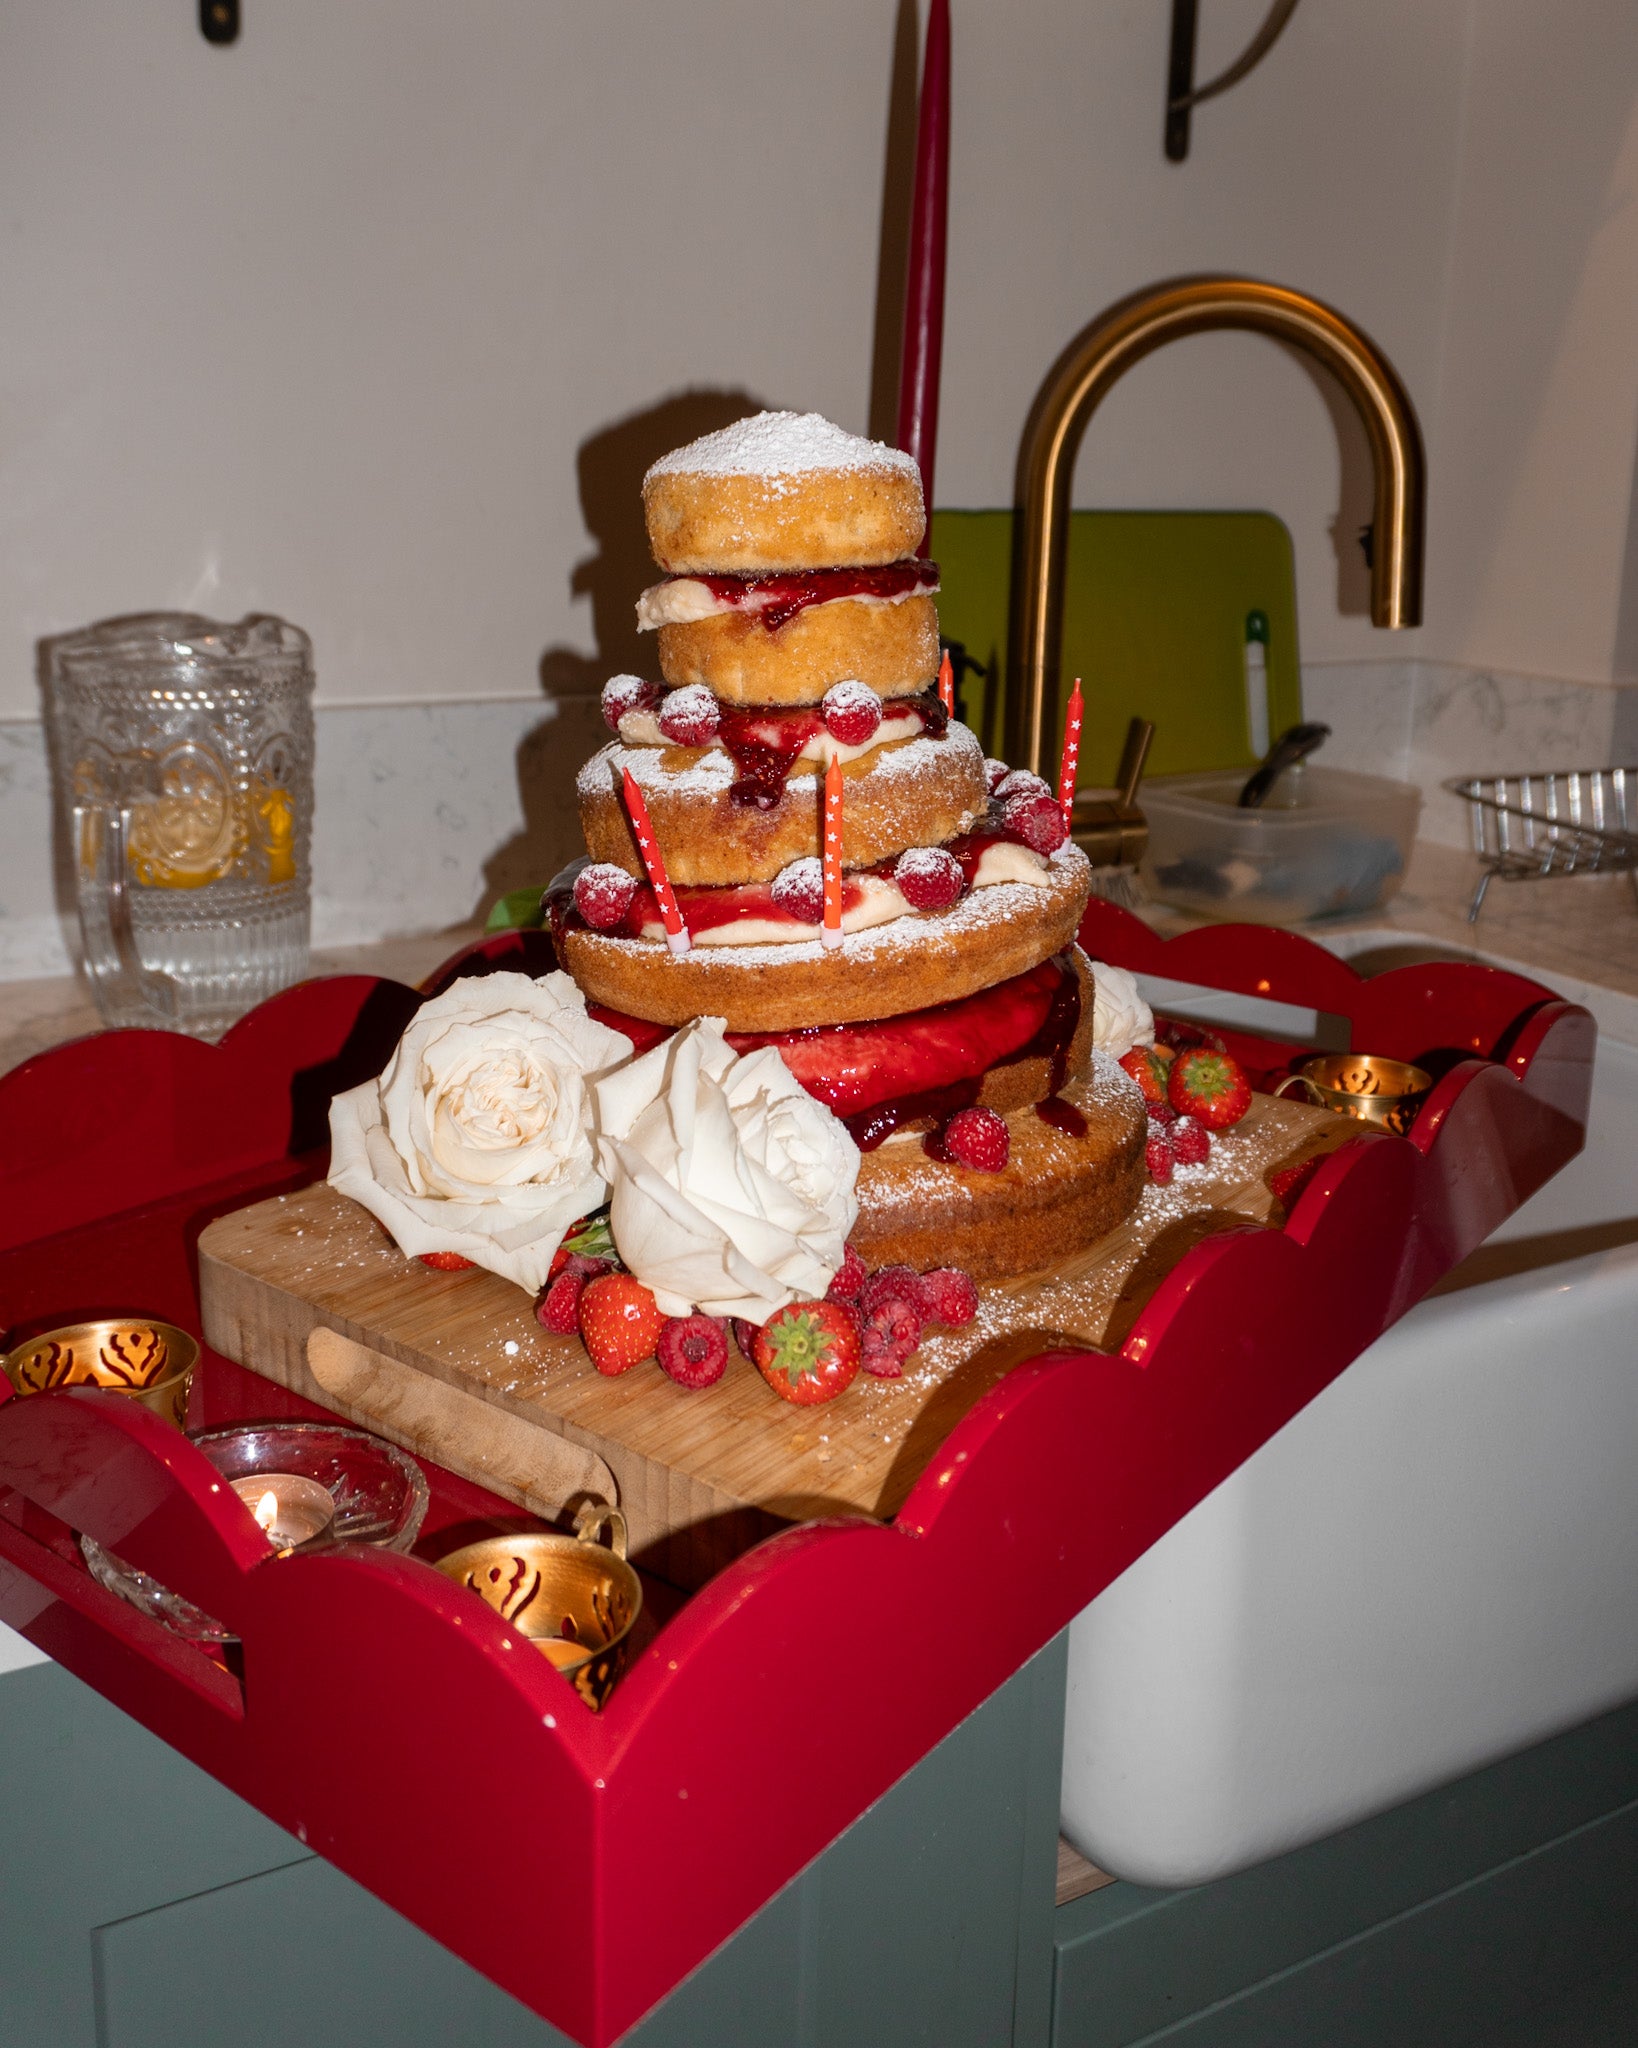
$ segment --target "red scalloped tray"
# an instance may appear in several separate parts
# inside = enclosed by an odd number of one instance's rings
[[[279,1559],[221,1494],[202,1454],[136,1405],[80,1389],[0,1406],[0,1618],[587,2048],[621,2035],[1575,1153],[1582,1145],[1596,1034],[1588,1014],[1522,977],[1466,963],[1402,968],[1367,981],[1307,939],[1260,927],[1217,927],[1163,942],[1133,916],[1094,901],[1081,934],[1092,955],[1136,969],[1346,1016],[1355,1047],[1433,1064],[1438,1083],[1408,1140],[1366,1132],[1326,1159],[1281,1230],[1249,1227],[1208,1238],[1170,1272],[1117,1353],[1051,1352],[1016,1369],[956,1425],[891,1526],[828,1521],[776,1536],[730,1566],[667,1621],[596,1718],[545,1660],[421,1560],[361,1550]],[[162,1033],[104,1034],[47,1052],[0,1081],[0,1303],[14,1332],[134,1308],[199,1329],[192,1247],[211,1217],[318,1174],[329,1095],[377,1071],[421,995],[388,982],[343,977],[301,985],[245,1018],[217,1048]],[[230,1624],[244,1642],[242,1678],[97,1587],[81,1567],[69,1530],[85,1530]],[[196,1388],[197,1421],[312,1409],[207,1351]],[[516,1511],[434,1467],[429,1534]],[[438,974],[549,965],[543,940],[492,940]],[[872,1735],[792,1758],[783,1731],[795,1725],[853,1731],[867,1718]],[[1287,1069],[1303,1049],[1224,1034],[1263,1076]],[[894,1656],[860,1664],[861,1616],[895,1615]],[[528,1901],[528,1942],[495,1898]]]

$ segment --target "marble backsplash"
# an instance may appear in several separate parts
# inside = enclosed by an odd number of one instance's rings
[[[318,709],[314,878],[314,943],[342,945],[469,924],[502,892],[544,880],[581,848],[573,797],[575,769],[605,736],[595,698],[560,697]],[[1461,774],[1638,762],[1638,687],[1597,687],[1417,661],[1309,665],[1303,672],[1306,714],[1333,725],[1325,762],[1416,782],[1425,790],[1422,837],[1446,845],[1467,845],[1466,813],[1440,784]],[[43,733],[37,722],[0,723],[0,981],[61,974],[71,962],[72,912],[64,919],[54,884],[49,783]]]

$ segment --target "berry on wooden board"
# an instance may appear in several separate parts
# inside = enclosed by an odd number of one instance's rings
[[[578,1328],[580,1296],[588,1283],[586,1276],[576,1271],[565,1269],[552,1279],[536,1306],[536,1319],[550,1334],[573,1335]]]
[[[615,1377],[654,1354],[664,1320],[651,1291],[628,1273],[612,1273],[587,1283],[579,1299],[579,1323],[582,1339],[597,1371]]]
[[[718,1381],[726,1370],[728,1347],[724,1321],[698,1312],[690,1317],[667,1319],[661,1328],[656,1351],[657,1362],[672,1380],[688,1389],[703,1389]]]
[[[1169,1184],[1173,1176],[1175,1161],[1165,1128],[1151,1123],[1146,1141],[1145,1160],[1150,1178],[1155,1184],[1163,1186]]]
[[[418,1262],[435,1271],[455,1272],[473,1269],[476,1263],[463,1255],[450,1251],[436,1251],[417,1256]]]
[[[860,1341],[861,1359],[865,1372],[879,1378],[901,1377],[903,1366],[919,1345],[922,1333],[922,1320],[916,1308],[901,1295],[889,1295],[865,1316]]]
[[[978,1294],[975,1284],[967,1273],[957,1268],[941,1268],[921,1275],[921,1303],[928,1321],[955,1329],[964,1328],[975,1319],[978,1307]]]
[[[857,1301],[866,1279],[866,1270],[861,1254],[849,1243],[844,1248],[843,1262],[827,1289],[827,1299],[851,1303]]]
[[[1177,1165],[1190,1165],[1204,1163],[1209,1157],[1211,1142],[1210,1134],[1206,1127],[1191,1117],[1177,1117],[1167,1128],[1168,1139]]]
[[[1250,1082],[1238,1062],[1229,1053],[1206,1048],[1195,1048],[1180,1052],[1172,1062],[1168,1083],[1169,1100],[1180,1116],[1190,1116],[1210,1130],[1224,1130],[1239,1122],[1245,1115],[1251,1100]]]
[[[754,1362],[766,1381],[780,1397],[797,1405],[815,1405],[837,1397],[854,1380],[860,1366],[860,1340],[856,1316],[847,1304],[824,1301],[800,1301],[784,1307],[763,1324],[753,1340]]]
[[[1174,1056],[1171,1048],[1157,1045],[1133,1047],[1119,1059],[1118,1064],[1140,1087],[1146,1104],[1152,1107],[1167,1104],[1167,1083]]]

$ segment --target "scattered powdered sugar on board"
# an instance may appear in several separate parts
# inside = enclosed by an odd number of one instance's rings
[[[666,475],[773,476],[828,470],[890,470],[918,477],[916,461],[904,452],[847,432],[820,414],[770,410],[700,438],[660,458],[649,469],[644,480]]]

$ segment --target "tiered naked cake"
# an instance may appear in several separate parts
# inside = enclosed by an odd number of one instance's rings
[[[848,434],[817,415],[765,413],[678,449],[650,469],[643,490],[649,540],[664,579],[641,596],[639,622],[657,630],[664,686],[622,675],[606,685],[603,711],[616,736],[581,771],[577,792],[590,863],[557,879],[546,906],[559,957],[601,1019],[628,1033],[640,1051],[696,1016],[722,1017],[736,1052],[773,1045],[804,1088],[840,1116],[862,1152],[854,1246],[868,1266],[960,1267],[982,1282],[1042,1269],[1081,1250],[1129,1215],[1145,1186],[1145,1108],[1137,1087],[1094,1043],[1094,978],[1075,942],[1091,879],[1052,791],[1040,779],[989,760],[940,695],[935,565],[917,557],[926,525],[919,475],[909,456]],[[841,914],[827,933],[820,843],[829,763],[841,772]],[[627,777],[645,807],[675,900],[671,932],[638,844]]]

